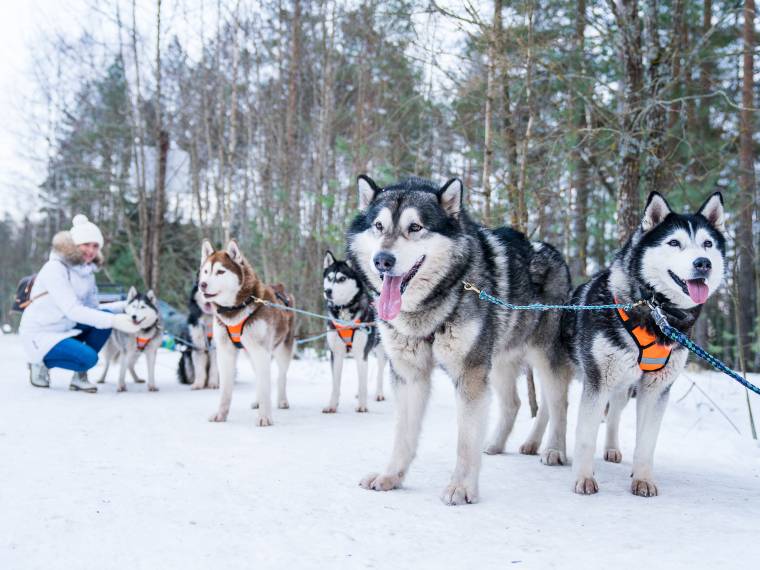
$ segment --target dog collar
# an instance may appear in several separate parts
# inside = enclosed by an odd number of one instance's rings
[[[638,348],[638,363],[641,370],[645,372],[652,372],[660,370],[665,367],[669,360],[672,351],[672,347],[656,342],[656,336],[651,334],[642,326],[634,326],[628,313],[623,308],[617,308],[617,313],[624,327],[636,344]],[[617,296],[614,296],[615,303],[619,304]]]
[[[241,303],[237,305],[231,306],[224,306],[214,303],[217,308],[217,312],[223,314],[241,310],[247,307],[253,303],[257,300],[256,296],[252,294],[245,300]]]

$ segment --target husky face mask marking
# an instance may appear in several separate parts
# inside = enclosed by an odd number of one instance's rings
[[[703,304],[719,286],[724,276],[725,239],[723,235],[724,223],[724,211],[720,193],[715,193],[707,200],[696,214],[675,214],[661,195],[654,193],[649,198],[641,224],[642,236],[636,247],[640,252],[639,263],[635,270],[639,278],[655,291],[664,295],[677,307],[687,309]]]
[[[325,256],[323,264],[324,269],[323,276],[323,290],[324,298],[336,306],[345,306],[352,302],[360,291],[360,287],[358,283],[358,277],[348,262],[336,260],[332,253],[328,251]]]
[[[458,179],[452,179],[439,189],[426,182],[409,181],[417,191],[409,192],[403,184],[381,189],[368,177],[362,175],[358,181],[361,208],[367,211],[355,221],[351,231],[353,235],[351,247],[365,275],[375,289],[381,291],[377,304],[379,318],[388,321],[395,319],[402,310],[411,311],[416,309],[440,278],[441,268],[446,267],[454,246],[453,235],[457,227],[462,195],[462,185]]]
[[[147,329],[154,325],[158,319],[158,314],[156,306],[157,299],[153,291],[149,290],[145,295],[138,293],[135,287],[131,287],[128,293],[127,300],[127,304],[125,308],[125,314],[131,317],[133,323],[139,326],[143,329]]]
[[[202,248],[202,263],[199,274],[199,287],[205,300],[221,306],[232,306],[236,304],[236,297],[239,290],[242,277],[242,271],[240,266],[242,255],[236,242],[232,241],[228,244],[227,250],[214,252],[213,248],[208,241],[204,241]]]

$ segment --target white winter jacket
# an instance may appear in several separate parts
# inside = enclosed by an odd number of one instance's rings
[[[98,309],[97,290],[95,274],[103,260],[99,254],[94,263],[84,264],[80,251],[74,243],[68,231],[57,233],[53,240],[50,256],[37,275],[29,297],[33,300],[23,313],[19,330],[22,343],[31,362],[40,362],[53,346],[64,339],[79,334],[74,328],[78,322],[101,329],[112,328],[113,314]],[[45,295],[35,298],[45,291]]]

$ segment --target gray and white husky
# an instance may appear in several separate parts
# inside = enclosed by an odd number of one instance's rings
[[[348,354],[352,353],[357,364],[358,384],[358,399],[357,412],[368,412],[368,360],[370,353],[374,352],[377,360],[376,401],[381,401],[385,399],[383,391],[383,377],[386,360],[376,327],[366,328],[354,328],[335,321],[362,323],[374,322],[375,314],[370,297],[359,275],[348,262],[337,260],[331,252],[327,251],[324,258],[323,283],[323,292],[328,313],[334,320],[330,321],[327,342],[331,352],[332,376],[332,392],[327,406],[323,409],[323,413],[336,413],[339,403],[341,379],[344,360]]]
[[[193,390],[208,388],[215,389],[219,387],[219,379],[213,334],[214,308],[201,292],[197,280],[192,289],[188,304],[187,335],[190,341],[191,346],[183,352],[178,363],[178,378],[181,384],[190,384]]]
[[[563,330],[583,380],[582,400],[580,405],[573,464],[576,494],[593,494],[599,490],[593,475],[593,460],[598,429],[605,407],[609,401],[606,430],[605,461],[620,462],[622,457],[618,437],[620,416],[634,387],[637,395],[637,424],[631,490],[633,494],[646,497],[659,494],[653,476],[653,455],[670,389],[686,362],[687,350],[664,337],[654,322],[649,306],[643,305],[628,311],[595,311],[568,313],[563,319]],[[703,304],[722,283],[725,265],[724,211],[721,194],[716,193],[709,197],[696,214],[686,215],[674,213],[660,193],[652,193],[649,197],[640,226],[615,257],[612,265],[575,290],[572,299],[573,304],[596,304],[629,303],[643,299],[651,301],[662,308],[671,325],[687,334],[699,316]]]
[[[416,452],[423,416],[430,392],[432,370],[439,363],[452,379],[456,389],[458,425],[457,462],[449,484],[443,491],[442,500],[449,505],[475,502],[478,498],[478,483],[488,404],[488,381],[492,381],[501,402],[502,416],[488,450],[493,453],[503,450],[520,404],[516,389],[516,378],[527,361],[540,380],[558,377],[546,386],[566,386],[573,370],[566,353],[555,349],[559,335],[559,315],[552,313],[506,311],[463,290],[462,281],[468,281],[512,303],[554,303],[566,300],[570,287],[569,271],[561,255],[549,245],[529,242],[523,234],[505,227],[490,231],[472,221],[464,210],[462,181],[453,178],[442,186],[414,177],[382,189],[365,175],[358,178],[360,211],[348,230],[348,257],[377,296],[377,311],[382,343],[390,361],[397,408],[396,431],[391,458],[384,472],[367,475],[360,483],[363,488],[387,491],[401,486]],[[547,400],[554,406],[543,415],[551,417],[552,427],[544,459],[554,464],[565,461],[566,390],[558,395]],[[546,424],[538,422],[525,448],[537,449]]]
[[[104,350],[105,369],[97,383],[104,383],[112,361],[119,360],[120,366],[117,391],[122,392],[127,390],[125,380],[127,368],[136,383],[145,383],[143,379],[139,378],[135,371],[134,366],[141,355],[145,354],[147,360],[148,380],[148,391],[158,391],[155,381],[155,375],[156,355],[162,341],[162,325],[155,295],[151,289],[145,294],[138,293],[135,287],[131,287],[128,293],[126,303],[125,312],[140,329],[137,333],[129,334],[114,329]]]

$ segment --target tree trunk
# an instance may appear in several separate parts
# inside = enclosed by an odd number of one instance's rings
[[[486,226],[491,226],[491,202],[492,198],[491,175],[493,151],[492,121],[494,98],[494,89],[497,55],[499,51],[499,40],[501,36],[502,18],[502,0],[494,0],[494,8],[492,28],[488,31],[488,54],[485,101],[484,122],[484,150],[482,180],[483,197],[484,201],[483,222]]]
[[[589,171],[588,164],[589,148],[585,141],[588,136],[588,130],[587,119],[588,107],[584,99],[589,96],[587,88],[586,68],[584,58],[586,14],[586,0],[579,0],[577,4],[575,38],[575,64],[577,75],[583,78],[580,83],[581,94],[576,93],[574,97],[574,118],[575,142],[572,153],[575,166],[575,195],[574,228],[575,239],[577,243],[577,256],[572,260],[573,274],[581,278],[586,278],[588,238],[588,229],[587,224],[589,192]]]
[[[752,226],[756,206],[756,186],[754,166],[753,131],[754,108],[753,85],[753,66],[755,0],[744,0],[743,53],[742,107],[740,115],[740,171],[739,176],[740,194],[738,198],[738,224],[736,234],[736,241],[738,269],[737,276],[738,304],[741,309],[738,316],[740,344],[745,362],[753,362],[752,348],[753,336],[758,333],[755,327],[756,311],[755,295],[757,295],[755,280],[754,249]]]

